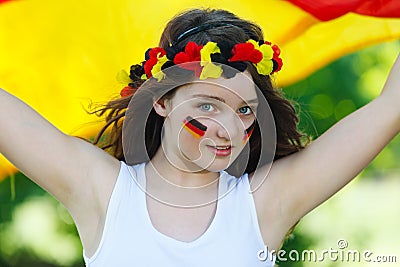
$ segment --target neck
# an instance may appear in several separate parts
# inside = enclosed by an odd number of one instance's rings
[[[207,170],[201,168],[193,163],[189,161],[179,161],[172,159],[167,158],[161,146],[156,153],[147,166],[147,173],[154,175],[161,179],[181,187],[198,187],[205,186],[215,181],[219,176],[219,172],[211,172]]]
[[[161,148],[159,149],[150,162],[145,166],[146,182],[146,192],[158,201],[177,207],[182,207],[193,208],[210,204],[214,202],[218,197],[219,173],[202,170],[194,172],[173,165],[166,157]]]

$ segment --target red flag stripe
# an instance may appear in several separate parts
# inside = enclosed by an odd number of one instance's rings
[[[194,130],[187,126],[189,125],[185,124],[182,123],[183,128],[184,128],[195,137],[198,138],[199,138],[203,135],[201,135]]]
[[[366,1],[360,6],[356,9],[356,13],[358,13],[364,15],[379,17],[396,18],[400,18],[400,1],[398,0],[387,0],[383,1]]]
[[[382,17],[391,17],[396,18],[400,17],[400,0],[345,0],[347,1],[339,0],[288,0],[288,1],[304,10],[320,20],[325,21],[334,19],[343,15],[349,12],[352,12],[364,15]]]
[[[192,122],[194,119],[189,118],[185,119],[184,118],[183,125],[186,128],[184,129],[190,130],[191,133],[194,133],[200,137],[204,135],[205,134],[205,130],[203,130],[195,126]]]

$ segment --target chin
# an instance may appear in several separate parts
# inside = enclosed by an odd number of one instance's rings
[[[219,172],[225,170],[232,164],[232,160],[226,160],[214,159],[212,163],[204,164],[197,164],[199,165],[206,170],[212,172]]]
[[[207,150],[205,150],[202,154],[203,157],[201,157],[196,160],[193,159],[196,157],[186,157],[189,159],[195,164],[202,169],[211,172],[219,172],[228,169],[230,165],[234,162],[238,155],[237,153],[234,153],[228,156],[216,156],[212,154]]]

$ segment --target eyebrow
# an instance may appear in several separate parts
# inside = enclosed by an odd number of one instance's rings
[[[195,97],[209,98],[217,100],[223,103],[225,103],[225,100],[224,99],[217,96],[201,94],[196,94],[192,96]],[[252,100],[242,101],[242,103],[249,104],[253,103],[256,104],[258,103],[258,99],[250,99]]]

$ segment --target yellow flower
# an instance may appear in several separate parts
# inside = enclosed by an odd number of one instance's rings
[[[209,42],[200,50],[201,60],[201,65],[204,66],[207,62],[211,62],[211,54],[220,53],[220,49],[219,48],[215,42]]]
[[[216,65],[212,63],[211,58],[211,54],[220,53],[220,49],[219,48],[215,42],[208,42],[200,51],[201,57],[201,61],[200,63],[203,67],[202,71],[200,75],[200,79],[205,79],[210,77],[212,78],[216,78],[220,77],[223,71],[221,67]]]
[[[260,51],[263,55],[263,59],[258,63],[254,64],[256,67],[259,74],[266,75],[270,75],[273,70],[273,64],[272,60],[273,56],[273,50],[271,46],[266,44],[262,44],[261,46],[255,41],[251,39],[247,41],[253,44],[255,48],[256,49]]]
[[[158,56],[160,55],[157,55],[157,59],[158,61],[153,67],[151,70],[152,76],[157,79],[158,83],[159,82],[164,78],[165,78],[165,72],[164,74],[161,70],[161,68],[168,60],[167,56],[165,55],[161,57]]]
[[[132,82],[128,74],[125,70],[121,70],[117,73],[117,77],[116,78],[119,83],[124,84],[128,84]]]
[[[210,63],[205,64],[200,75],[200,79],[215,78],[219,78],[221,75],[223,71],[221,67],[214,64],[210,62]]]

